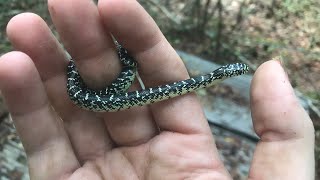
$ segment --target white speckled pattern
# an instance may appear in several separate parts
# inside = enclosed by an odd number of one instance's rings
[[[70,60],[67,70],[67,89],[70,99],[77,105],[85,109],[97,112],[110,112],[128,109],[135,106],[141,106],[157,102],[178,96],[191,92],[201,88],[205,88],[213,85],[227,78],[244,74],[248,72],[249,68],[246,64],[240,63],[229,64],[221,67],[208,74],[172,83],[151,88],[147,88],[139,91],[127,92],[128,89],[134,81],[137,68],[137,63],[122,46],[115,42],[118,50],[118,54],[123,67],[122,71],[117,79],[109,86],[102,90],[94,90],[87,87],[84,83],[74,64],[73,60]]]

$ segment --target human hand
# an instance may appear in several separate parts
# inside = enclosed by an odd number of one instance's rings
[[[25,13],[13,18],[8,24],[7,34],[14,47],[21,52],[9,52],[0,58],[0,86],[27,154],[29,170],[31,179],[163,179],[231,179],[221,161],[211,133],[201,107],[195,95],[190,94],[144,107],[138,107],[115,113],[96,113],[83,110],[72,104],[66,92],[66,67],[68,61],[63,50],[43,20],[35,14]],[[111,82],[117,75],[121,67],[109,33],[112,33],[121,44],[126,47],[139,63],[139,73],[147,86],[153,86],[187,78],[188,74],[180,58],[164,37],[152,19],[136,1],[126,0],[101,0],[97,8],[93,1],[63,0],[49,0],[49,7],[51,16],[64,46],[77,62],[78,69],[89,86],[98,88],[105,86],[105,82]],[[249,179],[312,179],[314,175],[314,165],[313,146],[314,136],[312,122],[297,100],[283,70],[277,61],[269,61],[261,66],[254,75],[251,91],[251,103],[254,128],[261,139],[257,146],[249,175]],[[132,89],[140,87],[135,84]]]

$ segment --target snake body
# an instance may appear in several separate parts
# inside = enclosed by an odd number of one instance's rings
[[[85,109],[97,112],[110,112],[122,110],[137,106],[143,106],[175,97],[203,88],[212,86],[229,77],[241,75],[248,72],[249,68],[246,64],[240,63],[229,64],[221,67],[208,74],[195,77],[188,79],[175,82],[168,84],[137,91],[127,92],[127,91],[135,79],[137,68],[137,63],[121,45],[116,42],[117,49],[119,58],[122,64],[122,70],[118,78],[111,83],[111,85],[101,90],[93,90],[86,86],[77,70],[73,60],[70,60],[67,69],[67,89],[70,99],[77,105]]]

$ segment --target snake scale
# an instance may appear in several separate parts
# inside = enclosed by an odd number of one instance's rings
[[[246,64],[240,63],[229,64],[221,67],[208,74],[159,86],[136,91],[128,92],[127,91],[135,79],[137,68],[137,63],[130,55],[125,48],[115,41],[119,58],[122,65],[122,70],[117,79],[115,79],[107,88],[100,90],[94,90],[86,86],[77,70],[73,60],[70,61],[67,67],[67,90],[70,98],[75,104],[84,109],[97,112],[110,112],[122,110],[137,106],[141,106],[157,102],[182,95],[196,90],[214,85],[227,78],[244,74],[248,72],[249,68]]]

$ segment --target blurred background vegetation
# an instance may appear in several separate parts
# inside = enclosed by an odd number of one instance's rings
[[[281,55],[287,68],[288,73],[294,87],[295,87],[314,100],[319,105],[320,94],[320,1],[316,0],[271,0],[267,1],[257,0],[166,0],[140,0],[140,2],[155,20],[163,32],[174,47],[218,62],[242,61],[247,63],[254,69],[260,64],[273,57]],[[5,27],[10,18],[17,14],[28,11],[37,13],[47,21],[54,31],[47,10],[45,0],[0,0],[0,10],[1,14],[0,19],[0,38],[2,42],[0,45],[0,53],[6,52],[12,49],[5,35]]]
[[[269,1],[257,0],[143,0],[139,1],[155,20],[171,44],[177,49],[185,51],[219,63],[241,61],[250,65],[255,70],[260,64],[276,56],[282,56],[287,72],[294,87],[310,98],[319,111],[320,103],[320,0],[269,0]],[[1,42],[0,47],[0,55],[13,49],[6,37],[5,31],[6,25],[10,18],[17,14],[27,11],[37,13],[47,21],[50,27],[54,31],[46,6],[46,0],[0,0],[0,38]],[[317,142],[316,151],[318,162],[320,158],[320,139],[320,122],[319,118],[313,117],[316,130]]]

